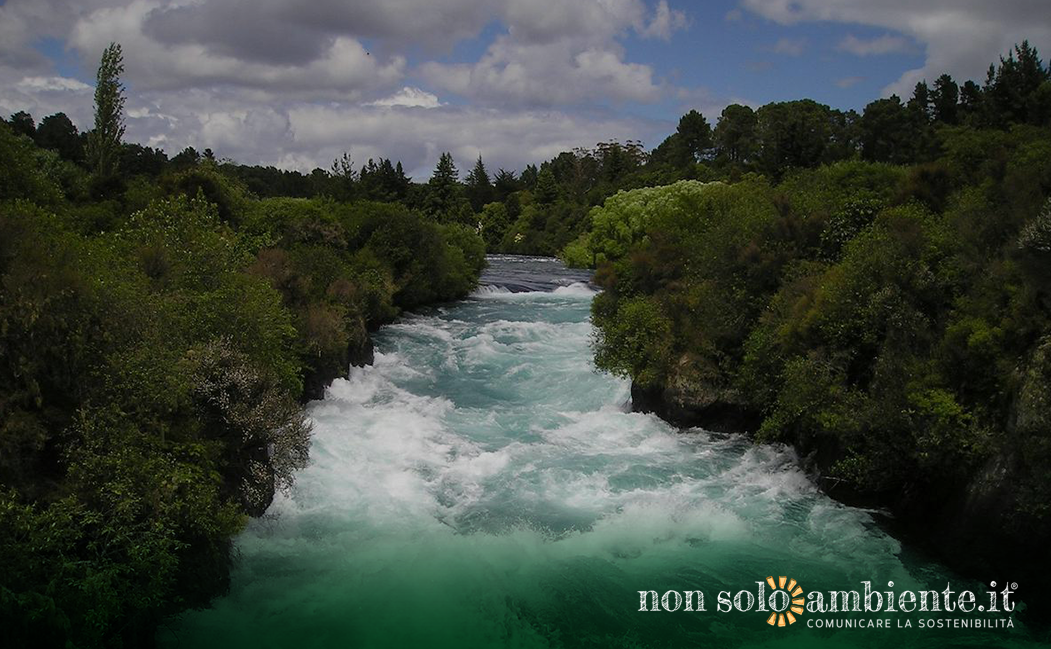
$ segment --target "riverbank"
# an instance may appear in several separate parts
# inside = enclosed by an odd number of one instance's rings
[[[820,492],[799,468],[797,455],[783,445],[754,445],[741,436],[705,432],[685,436],[659,418],[629,411],[630,382],[595,370],[591,361],[589,307],[596,294],[580,276],[550,259],[491,257],[480,289],[464,300],[422,309],[376,331],[375,363],[334,381],[323,399],[308,406],[314,430],[310,466],[297,474],[296,485],[239,536],[230,592],[211,607],[170,621],[156,638],[162,647],[256,647],[269,644],[319,648],[340,644],[381,647],[654,648],[703,645],[767,646],[776,632],[757,611],[718,612],[718,592],[751,589],[772,570],[785,570],[810,590],[856,588],[862,579],[894,581],[898,590],[944,589],[947,579],[960,588],[972,588],[933,562],[914,555],[872,523],[869,512],[841,505]],[[952,643],[1031,645],[1027,629],[937,628],[921,634],[891,628],[887,635],[812,628],[796,623],[784,642],[811,647],[882,647],[891,638],[900,647],[926,647]],[[639,590],[707,592],[706,612],[640,613]]]
[[[870,509],[881,526],[896,537],[964,576],[986,583],[990,582],[1028,584],[1018,595],[1030,606],[1019,615],[1022,620],[1046,632],[1051,626],[1051,621],[1045,613],[1051,605],[1051,596],[1041,586],[1051,574],[1046,558],[1047,538],[1031,527],[1024,533],[1025,521],[1012,519],[1012,459],[1008,456],[994,456],[970,481],[950,482],[935,487],[919,488],[915,486],[881,493],[859,492],[835,477],[833,468],[847,457],[846,452],[832,437],[811,437],[804,442],[793,444],[802,468],[823,493],[846,505]],[[753,440],[762,420],[761,414],[739,403],[720,401],[712,390],[697,385],[689,389],[644,389],[631,383],[631,409],[636,412],[654,414],[681,430],[697,428],[745,436]]]
[[[0,529],[0,623],[10,644],[39,647],[149,646],[160,621],[185,609],[203,607],[229,587],[233,539],[252,517],[260,517],[309,461],[310,426],[302,406],[351,365],[369,361],[370,331],[404,311],[467,296],[484,264],[484,242],[470,228],[429,219],[397,203],[254,197],[212,161],[169,168],[158,178],[112,176],[103,196],[86,194],[88,174],[70,163],[55,177],[52,154],[0,123],[0,227]]]

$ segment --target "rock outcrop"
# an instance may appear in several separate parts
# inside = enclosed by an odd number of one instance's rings
[[[754,432],[761,421],[760,413],[751,408],[739,392],[726,384],[716,368],[708,368],[694,359],[683,356],[673,368],[665,385],[657,387],[642,387],[633,382],[631,388],[633,410],[640,412],[651,412],[672,424],[681,427],[700,427],[719,432]]]

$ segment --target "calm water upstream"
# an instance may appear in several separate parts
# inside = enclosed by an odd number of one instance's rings
[[[918,629],[918,622],[937,615],[811,615],[784,629],[767,626],[764,612],[717,612],[718,591],[758,590],[755,582],[773,574],[794,577],[807,591],[859,589],[862,579],[899,590],[952,586],[986,592],[911,554],[874,524],[869,513],[838,504],[821,494],[801,472],[789,448],[753,445],[740,436],[678,432],[653,416],[630,413],[628,382],[595,371],[591,362],[589,308],[594,292],[581,275],[551,260],[493,257],[480,290],[466,300],[404,319],[379,331],[375,367],[355,369],[309,408],[315,426],[310,466],[300,473],[293,492],[278,497],[265,518],[253,521],[237,542],[240,554],[230,593],[208,610],[188,614],[163,628],[157,640],[166,647],[396,647],[657,647],[1030,646],[1024,630]],[[706,593],[706,612],[639,612],[639,590],[695,590]],[[807,629],[806,618],[912,620],[912,630]]]

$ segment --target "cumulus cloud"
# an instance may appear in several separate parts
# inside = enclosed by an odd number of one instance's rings
[[[910,38],[926,47],[926,58],[923,66],[906,72],[895,82],[884,89],[884,93],[908,94],[918,80],[935,78],[946,71],[958,79],[979,78],[990,62],[1014,44],[1026,39],[1043,51],[1051,50],[1051,17],[1046,0],[926,0],[920,3],[913,0],[835,0],[742,0],[742,5],[754,13],[782,24],[795,24],[808,21],[823,21],[855,24],[887,29]]]
[[[402,79],[406,62],[402,56],[391,56],[385,62],[367,52],[357,40],[348,36],[338,36],[330,39],[311,60],[298,64],[249,58],[216,51],[204,44],[189,42],[167,44],[154,40],[145,28],[146,23],[158,8],[158,4],[149,0],[134,0],[128,6],[98,9],[76,23],[69,37],[69,43],[87,59],[97,56],[111,41],[121,42],[126,53],[125,64],[128,77],[136,87],[145,90],[172,90],[215,85],[241,86],[258,89],[272,95],[305,93],[312,97],[354,98],[367,91],[387,86]],[[271,42],[271,47],[281,48],[281,41]]]
[[[850,33],[836,45],[836,50],[847,52],[859,56],[884,55],[898,53],[910,53],[914,51],[912,44],[905,37],[888,34],[871,39],[865,39],[859,38]]]
[[[8,5],[0,5],[0,64],[27,70],[46,70],[48,65],[47,59],[29,45],[28,37],[31,32],[24,17]]]
[[[656,9],[652,21],[641,31],[641,35],[645,37],[658,38],[664,40],[669,40],[674,32],[688,27],[689,22],[685,12],[670,9],[666,0],[661,0]]]
[[[461,167],[482,156],[490,168],[522,169],[526,163],[547,159],[578,146],[590,147],[609,138],[655,137],[669,128],[666,124],[588,115],[575,115],[560,111],[513,111],[453,106],[430,109],[403,107],[381,110],[368,107],[302,105],[289,110],[290,133],[285,152],[303,157],[300,161],[325,166],[344,150],[349,150],[359,164],[369,157],[385,156],[400,160],[417,179],[426,179],[442,151],[450,151]],[[426,112],[427,119],[421,119],[421,112]]]
[[[611,44],[606,48],[599,45],[581,49],[576,41],[564,40],[545,44],[520,42],[510,35],[498,37],[478,62],[471,64],[449,64],[429,62],[419,67],[421,75],[433,85],[472,99],[507,104],[538,106],[589,103],[604,99],[647,102],[659,99],[660,89],[653,79],[653,70],[648,66],[624,61],[622,49]]]
[[[93,90],[92,86],[75,79],[57,76],[32,76],[22,78],[17,84],[18,88],[31,92],[74,91],[84,91]]]
[[[425,91],[419,88],[406,86],[392,95],[370,102],[365,102],[365,106],[396,107],[394,106],[409,107],[436,108],[442,105],[436,95]]]
[[[851,76],[838,79],[835,81],[835,85],[839,88],[843,89],[847,89],[852,87],[865,80],[865,77],[859,76]]]
[[[92,122],[92,73],[103,49],[113,40],[122,44],[125,54],[127,139],[175,153],[189,145],[244,162],[308,170],[327,166],[346,149],[360,163],[378,156],[394,158],[419,175],[428,175],[440,152],[449,149],[464,166],[481,153],[491,167],[520,168],[568,149],[614,138],[643,138],[655,145],[674,125],[635,117],[617,118],[607,113],[610,102],[647,102],[674,97],[674,90],[648,65],[631,61],[623,44],[628,37],[667,40],[690,22],[673,0],[402,0],[393,3],[354,0],[150,0],[10,0],[0,5],[0,111],[30,110],[38,118],[62,110],[83,130]],[[63,67],[61,75],[37,48],[41,38],[51,38],[82,64],[82,78]],[[482,54],[472,59],[457,58],[456,45],[483,35]]]
[[[475,35],[497,14],[503,3],[493,0],[404,0],[397,2],[379,2],[363,0],[313,0],[306,2],[291,0],[210,0],[206,2],[178,2],[173,6],[160,3],[149,12],[144,25],[145,31],[166,45],[201,45],[214,54],[275,63],[305,63],[321,55],[328,40],[337,35],[385,40],[396,48],[421,44],[438,49],[450,47],[461,40]]]
[[[674,125],[635,118],[620,118],[589,112],[573,113],[560,110],[494,109],[457,105],[419,106],[297,102],[263,105],[250,102],[242,90],[219,93],[197,90],[181,93],[158,93],[152,101],[129,108],[127,139],[165,148],[172,155],[187,146],[212,149],[219,155],[246,162],[268,164],[307,172],[316,167],[326,168],[346,150],[360,166],[370,158],[384,157],[402,162],[407,171],[418,179],[426,179],[442,151],[450,151],[462,168],[482,154],[489,168],[523,169],[526,164],[543,160],[578,146],[591,146],[611,138],[644,138],[651,146]]]
[[[641,138],[652,147],[675,126],[671,124],[636,118],[620,118],[594,112],[503,107],[499,109],[441,104],[433,94],[415,88],[399,91],[380,101],[357,104],[338,102],[262,101],[246,88],[146,92],[130,94],[126,114],[126,140],[165,149],[171,156],[186,147],[212,148],[218,155],[245,163],[271,165],[308,172],[315,167],[326,168],[346,150],[360,166],[370,158],[383,157],[401,161],[408,172],[419,180],[426,180],[442,151],[451,151],[462,168],[482,154],[489,168],[523,169],[525,165],[546,159],[577,146],[589,147],[612,138]],[[0,90],[0,109],[7,114],[25,108],[38,117],[64,110],[82,130],[91,126],[92,90],[60,90],[30,94],[14,85]]]
[[[807,44],[807,40],[803,38],[797,39],[781,38],[770,48],[772,52],[792,56],[799,56],[805,51]]]
[[[0,114],[6,116],[18,111],[27,111],[38,120],[44,116],[58,112],[65,112],[76,124],[88,124],[92,118],[93,87],[78,80],[59,76],[25,76],[16,69],[0,67]]]
[[[507,26],[507,32],[496,37],[479,60],[472,63],[447,63],[431,61],[419,66],[421,76],[435,86],[477,101],[534,106],[599,103],[605,100],[651,102],[660,98],[662,89],[650,65],[629,62],[617,38],[631,31],[644,38],[669,39],[674,32],[687,27],[688,19],[682,11],[672,9],[666,0],[661,0],[651,11],[642,0],[579,0],[572,2],[557,0],[508,0],[500,16]]]
[[[547,43],[571,38],[585,45],[608,41],[619,34],[632,30],[641,35],[663,37],[665,30],[670,37],[671,31],[685,26],[686,17],[681,11],[672,11],[665,0],[659,3],[652,18],[648,18],[648,8],[642,0],[575,0],[569,3],[562,0],[507,0],[499,16],[508,26],[510,34],[518,41],[526,43]]]
[[[325,0],[303,3],[290,0],[216,0],[170,3],[159,0],[114,0],[108,6],[90,6],[77,14],[66,41],[89,62],[112,40],[124,44],[128,79],[142,90],[173,90],[222,85],[241,86],[274,96],[294,94],[300,97],[358,101],[392,91],[407,75],[407,60],[397,53],[412,45],[447,49],[495,21],[507,28],[493,40],[480,60],[470,63],[424,62],[419,66],[425,77],[441,88],[478,100],[524,101],[534,106],[612,100],[652,101],[660,91],[650,66],[627,61],[618,39],[629,33],[666,40],[689,23],[685,14],[661,0],[651,7],[641,0],[406,0],[395,3]],[[375,44],[375,52],[364,48],[365,41]]]

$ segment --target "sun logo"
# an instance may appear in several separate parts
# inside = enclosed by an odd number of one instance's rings
[[[767,619],[767,624],[772,626],[783,627],[787,624],[793,624],[797,621],[795,615],[801,615],[804,611],[804,592],[795,579],[790,580],[784,576],[778,577],[776,583],[773,576],[769,576],[765,579],[772,591],[769,596],[768,603],[773,611]]]

